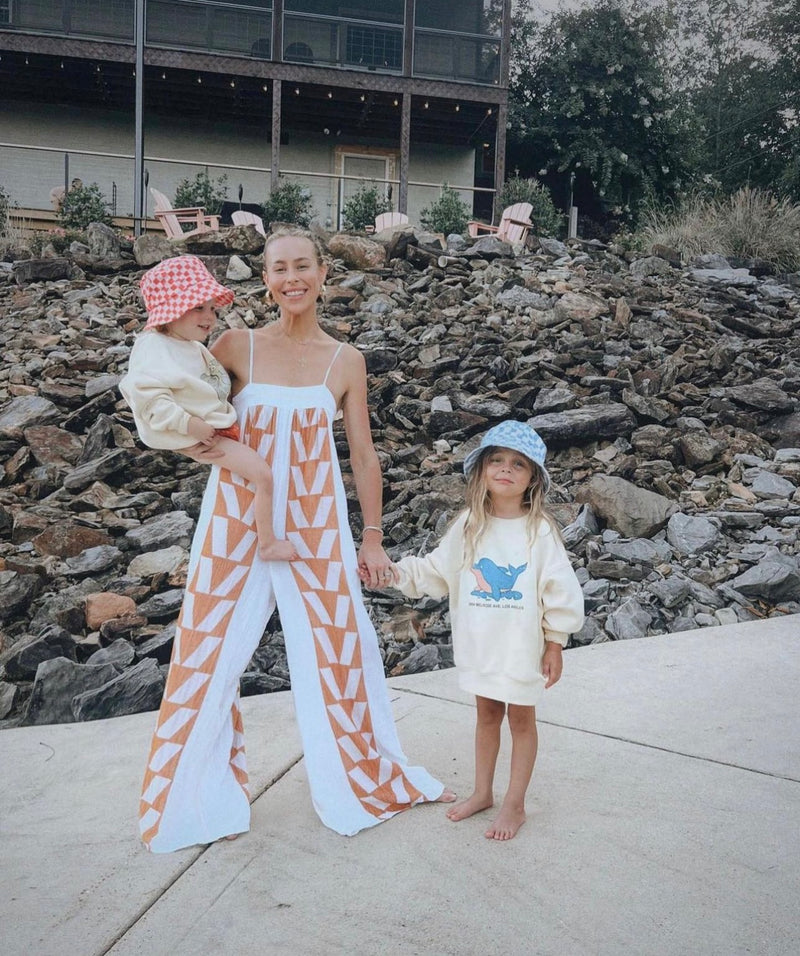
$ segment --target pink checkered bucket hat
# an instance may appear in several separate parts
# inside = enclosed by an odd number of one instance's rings
[[[145,273],[140,282],[140,288],[148,314],[145,329],[168,324],[178,319],[189,310],[213,298],[217,307],[228,305],[234,300],[234,292],[226,288],[217,281],[198,257],[186,255],[164,260]]]

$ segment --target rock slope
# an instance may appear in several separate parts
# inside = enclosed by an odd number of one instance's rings
[[[445,247],[408,227],[370,240],[341,234],[328,238],[333,263],[322,313],[327,330],[363,350],[368,365],[372,426],[384,473],[386,547],[393,556],[430,550],[458,509],[464,488],[459,463],[488,426],[509,416],[530,422],[548,442],[553,506],[586,594],[587,622],[573,644],[625,639],[800,611],[800,323],[800,275],[775,276],[760,262],[735,263],[710,256],[684,267],[669,257],[635,257],[612,247],[542,240],[536,251],[517,250],[489,236],[469,245],[453,236]],[[11,247],[0,264],[0,529],[0,720],[5,725],[91,719],[157,707],[185,579],[188,552],[207,469],[175,454],[150,451],[140,444],[116,387],[143,314],[136,287],[143,267],[184,249],[196,252],[238,293],[222,322],[250,328],[271,320],[259,281],[261,240],[251,226],[176,244],[146,236],[132,250],[94,226],[87,245],[37,259]],[[446,601],[409,602],[391,592],[367,596],[388,674],[409,673],[453,664]],[[242,680],[243,695],[287,688],[290,682],[278,616],[274,617]],[[356,536],[359,529],[354,484],[346,474]],[[346,456],[343,431],[336,442]]]

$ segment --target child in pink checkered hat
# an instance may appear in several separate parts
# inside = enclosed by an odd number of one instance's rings
[[[292,560],[298,556],[291,542],[275,538],[272,523],[272,471],[256,450],[240,442],[236,411],[228,400],[231,387],[229,375],[203,344],[217,323],[216,308],[231,304],[234,293],[217,282],[197,256],[180,256],[164,260],[144,274],[140,286],[149,316],[143,332],[137,338],[130,355],[128,371],[118,386],[132,410],[140,439],[150,448],[175,450],[194,458],[197,451],[213,449],[215,463],[246,479],[255,487],[254,510],[259,556],[264,560]]]

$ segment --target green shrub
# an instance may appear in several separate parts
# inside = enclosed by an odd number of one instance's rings
[[[344,225],[346,229],[362,230],[369,225],[373,225],[377,215],[391,210],[391,203],[375,183],[369,185],[362,183],[357,190],[343,205],[342,209]]]
[[[556,236],[562,231],[563,217],[555,207],[548,188],[534,178],[521,178],[514,175],[504,183],[498,197],[498,205],[502,209],[520,202],[530,203],[533,208],[530,216],[535,234],[543,236]]]
[[[463,234],[466,230],[470,212],[467,206],[461,199],[455,189],[445,183],[442,187],[439,199],[423,209],[420,215],[420,221],[425,228],[446,236],[452,233]]]
[[[57,217],[65,229],[84,229],[94,222],[110,224],[111,220],[108,203],[96,182],[88,185],[81,185],[71,189],[63,198]]]
[[[68,250],[72,243],[76,241],[88,245],[88,238],[86,232],[76,229],[53,229],[55,230],[39,231],[29,239],[27,243],[33,255],[39,256],[46,245],[51,245],[60,256]]]
[[[767,191],[746,187],[727,197],[710,199],[701,195],[691,195],[676,207],[651,207],[644,213],[636,238],[637,244],[646,249],[658,244],[673,248],[686,258],[706,253],[717,253],[727,256],[765,259],[783,271],[800,270],[800,205],[788,199],[779,199]]]
[[[284,181],[277,186],[268,197],[264,205],[264,219],[267,224],[274,222],[284,222],[298,225],[304,228],[308,227],[314,214],[313,202],[307,188],[296,182]]]
[[[219,215],[223,203],[227,197],[227,175],[223,175],[216,179],[211,179],[206,171],[202,171],[195,176],[193,180],[186,178],[180,181],[176,190],[175,201],[175,208],[202,207],[208,215]]]

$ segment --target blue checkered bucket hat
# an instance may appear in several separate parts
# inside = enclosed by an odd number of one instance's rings
[[[544,479],[544,488],[545,492],[549,489],[550,479],[544,464],[547,449],[545,443],[536,431],[527,424],[514,420],[509,420],[494,426],[485,433],[479,445],[467,454],[464,461],[464,471],[467,478],[475,466],[483,450],[489,447],[505,447],[521,453],[541,468]]]

